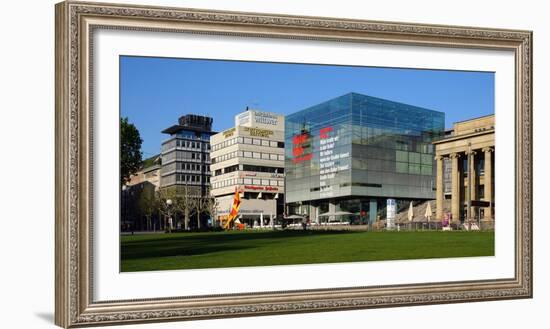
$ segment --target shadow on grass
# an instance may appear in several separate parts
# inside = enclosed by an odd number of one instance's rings
[[[299,237],[308,237],[360,233],[352,231],[320,231],[308,230],[306,231],[292,230],[286,231],[250,232],[220,232],[192,234],[188,233],[179,233],[160,235],[154,238],[150,238],[140,239],[140,235],[129,238],[122,242],[121,249],[121,258],[125,260],[162,257],[204,255],[210,253],[250,249],[273,243],[277,243],[281,239],[285,239]]]
[[[145,243],[142,245],[125,248],[123,245],[122,252],[122,259],[127,260],[147,258],[165,257],[184,256],[190,256],[201,255],[223,251],[231,251],[249,249],[253,246],[245,246],[241,245],[235,246],[224,244],[204,245],[204,246],[189,244],[175,245],[175,243],[165,244],[162,245],[158,244],[153,245]]]

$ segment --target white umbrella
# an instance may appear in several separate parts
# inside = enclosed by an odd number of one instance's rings
[[[408,212],[408,220],[411,221],[413,220],[413,203],[411,200],[410,205]]]
[[[349,212],[342,211],[338,211],[336,212],[327,212],[319,215],[319,217],[336,216],[353,215],[353,213]]]
[[[427,208],[426,206],[425,218],[426,217],[429,222],[430,220],[432,215],[431,204],[428,200]]]
[[[304,217],[305,216],[295,215],[297,214],[293,214],[284,218],[289,219],[303,219]]]
[[[264,226],[264,224],[263,213],[260,213],[260,227],[263,228]]]

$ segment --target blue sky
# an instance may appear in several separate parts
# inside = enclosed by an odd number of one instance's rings
[[[445,112],[447,129],[454,122],[494,113],[494,72],[476,72],[362,67],[207,60],[139,57],[121,56],[120,61],[121,115],[137,126],[143,140],[142,149],[144,158],[160,153],[160,143],[169,136],[160,133],[164,129],[175,124],[180,116],[189,113],[208,115],[214,117],[214,130],[220,131],[234,126],[234,115],[245,110],[246,106],[283,114],[289,114],[341,95],[351,92],[355,92]]]

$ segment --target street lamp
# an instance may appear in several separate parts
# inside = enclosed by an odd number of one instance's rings
[[[168,232],[171,233],[172,226],[171,209],[172,203],[173,203],[171,199],[167,199],[166,201],[168,217]]]
[[[123,184],[121,188],[121,216],[121,225],[124,229],[128,229],[129,228],[125,226],[128,225],[128,219],[127,198],[127,190],[128,188],[126,184]]]

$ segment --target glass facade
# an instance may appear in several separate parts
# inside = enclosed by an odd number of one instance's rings
[[[441,138],[444,134],[444,113],[427,109],[355,93],[350,93],[286,116],[285,122],[285,137],[286,203],[353,197],[391,198],[404,199],[435,199],[435,172],[433,140]]]

